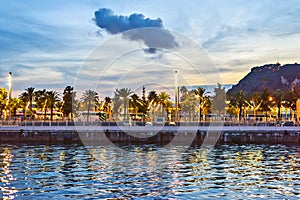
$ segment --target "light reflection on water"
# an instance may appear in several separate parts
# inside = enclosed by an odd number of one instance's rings
[[[200,199],[208,198],[233,199],[261,198],[265,199],[276,198],[296,199],[300,197],[300,154],[297,146],[274,145],[246,145],[242,146],[232,145],[226,145],[217,147],[211,151],[200,150],[196,148],[186,149],[180,146],[163,149],[154,145],[132,146],[125,146],[126,151],[121,151],[115,146],[86,147],[82,146],[35,146],[25,145],[19,146],[9,145],[2,145],[0,151],[0,177],[1,199],[42,199],[46,198],[57,199],[98,199],[115,198],[182,199],[191,198]],[[92,156],[89,152],[93,153],[98,159]]]

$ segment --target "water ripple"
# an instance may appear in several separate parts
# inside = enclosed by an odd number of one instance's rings
[[[7,146],[2,145],[0,151],[0,177],[1,199],[42,199],[46,198],[57,199],[111,199],[115,198],[126,199],[187,199],[211,199],[268,199],[272,198],[287,199],[300,199],[300,152],[298,146],[272,145],[245,145],[241,146],[235,145],[225,145],[217,147],[210,152],[199,148],[186,148],[177,146],[164,149],[154,145],[136,146],[123,146],[128,151],[120,151],[116,146],[91,146],[87,147],[74,145],[64,146],[32,146],[28,145],[16,146]]]

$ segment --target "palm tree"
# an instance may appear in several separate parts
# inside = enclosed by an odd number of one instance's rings
[[[245,107],[246,103],[246,94],[243,90],[239,90],[230,97],[230,105],[238,109],[238,117],[239,123],[241,118],[241,117]]]
[[[8,94],[5,88],[0,88],[0,119],[3,114],[3,110],[5,109],[7,102]]]
[[[150,106],[152,109],[152,122],[154,122],[154,117],[155,113],[154,110],[155,112],[155,107],[154,107],[158,101],[158,97],[156,91],[150,91],[147,98],[148,98],[148,105],[147,109],[150,111]]]
[[[87,90],[83,93],[82,100],[83,102],[87,104],[87,112],[88,110],[87,117],[87,121],[89,121],[90,117],[90,112],[91,108],[93,105],[96,106],[96,104],[98,101],[99,97],[97,92],[92,90]]]
[[[184,120],[187,121],[187,116],[186,116],[188,113],[188,121],[192,121],[192,114],[194,113],[197,103],[197,99],[195,95],[194,91],[187,91],[187,92],[184,96],[183,94],[181,99],[180,106],[180,107],[182,111],[184,114]]]
[[[136,120],[137,116],[140,104],[139,101],[139,96],[136,94],[134,94],[129,97],[131,97],[131,101],[130,101],[133,107],[134,111],[135,118]]]
[[[28,98],[29,100],[28,95],[26,92],[24,92],[19,95],[19,99],[21,100],[21,103],[23,110],[24,117],[28,116],[27,115],[26,111],[27,113],[27,106],[29,101]]]
[[[267,123],[268,119],[268,111],[271,111],[271,108],[270,108],[274,102],[273,102],[271,98],[270,100],[271,94],[271,92],[266,88],[264,88],[261,93],[261,103],[260,107],[261,111],[265,112],[266,120]]]
[[[111,98],[107,96],[106,98],[105,96],[104,111],[105,111],[107,115],[107,118],[110,122],[111,114],[111,107],[112,99]]]
[[[202,121],[202,112],[203,108],[207,102],[209,97],[206,95],[207,93],[205,88],[199,87],[198,88],[194,90],[194,92],[197,98],[198,98],[199,104],[199,121]]]
[[[26,89],[25,90],[28,96],[29,103],[29,107],[30,115],[32,115],[32,107],[34,95],[34,92],[35,88],[31,87],[30,87]]]
[[[274,94],[273,93],[275,100],[274,98],[275,102],[275,106],[276,105],[278,110],[277,113],[277,118],[280,122],[281,120],[281,109],[282,103],[284,96],[283,92],[281,92],[283,91],[279,89],[277,90],[276,90]]]
[[[116,89],[115,93],[115,97],[117,97],[114,99],[117,99],[123,102],[124,110],[124,120],[127,119],[128,119],[128,109],[129,99],[130,95],[134,92],[130,90],[132,89],[126,88],[122,88],[120,89]]]
[[[73,119],[73,113],[75,106],[75,102],[76,92],[74,92],[74,88],[70,86],[68,86],[64,89],[63,96],[63,103],[62,107],[63,111],[65,117],[70,117],[70,119]]]
[[[21,101],[19,98],[11,98],[9,102],[10,114],[12,110],[13,116],[16,116],[16,113],[17,109],[21,107],[22,106]]]
[[[53,119],[53,110],[56,103],[59,102],[60,98],[59,100],[59,94],[55,91],[47,91],[46,95],[47,103],[48,107],[49,105],[50,111],[50,119],[51,123]]]
[[[259,109],[261,105],[262,101],[260,94],[256,91],[255,90],[252,96],[249,100],[246,100],[246,104],[253,109],[253,112],[254,116],[257,116],[257,112]]]
[[[47,116],[47,108],[48,110],[47,101],[48,101],[47,98],[47,92],[44,88],[43,90],[39,90],[35,92],[35,95],[34,93],[37,108],[41,110],[42,111],[44,111],[44,120],[46,120]]]
[[[295,111],[296,109],[296,102],[299,97],[295,92],[291,90],[287,90],[284,95],[284,106],[289,108],[290,110],[291,111]],[[290,120],[292,119],[292,115],[289,116]],[[291,113],[293,112],[289,112]]]
[[[158,104],[159,102],[162,107],[162,117],[164,117],[164,110],[168,110],[167,109],[170,104],[170,95],[165,92],[161,92],[160,94],[159,92],[158,99]]]

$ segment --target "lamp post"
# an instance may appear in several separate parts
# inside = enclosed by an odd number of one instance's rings
[[[6,115],[6,120],[8,116],[9,119],[11,115],[11,114],[9,106],[9,102],[10,102],[12,94],[12,72],[9,72],[8,75],[8,97],[6,103],[6,113],[5,111]]]
[[[179,105],[177,104],[179,104],[178,93],[178,70],[176,70],[174,71],[175,91],[175,117],[174,121],[178,121],[178,109]]]
[[[12,72],[9,72],[8,75],[8,83],[9,89],[8,92],[9,90],[8,100],[10,100],[12,96]]]

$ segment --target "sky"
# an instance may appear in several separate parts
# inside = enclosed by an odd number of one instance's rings
[[[79,92],[89,89],[96,90],[102,99],[107,95],[111,96],[116,88],[129,87],[138,93],[145,84],[147,89],[171,90],[177,85],[185,85],[190,86],[215,84],[219,82],[223,84],[235,84],[249,72],[252,67],[266,64],[279,62],[283,64],[299,62],[300,38],[300,3],[296,0],[283,1],[275,0],[234,0],[230,1],[198,0],[183,1],[175,0],[125,0],[121,1],[107,0],[91,0],[87,1],[79,0],[47,0],[43,1],[33,0],[21,1],[13,0],[7,1],[1,0],[0,15],[0,87],[7,87],[7,72],[13,72],[13,96],[18,96],[25,88],[33,87],[37,90],[44,88],[62,93],[63,89],[68,85],[74,86]],[[135,27],[147,29],[135,31]]]

